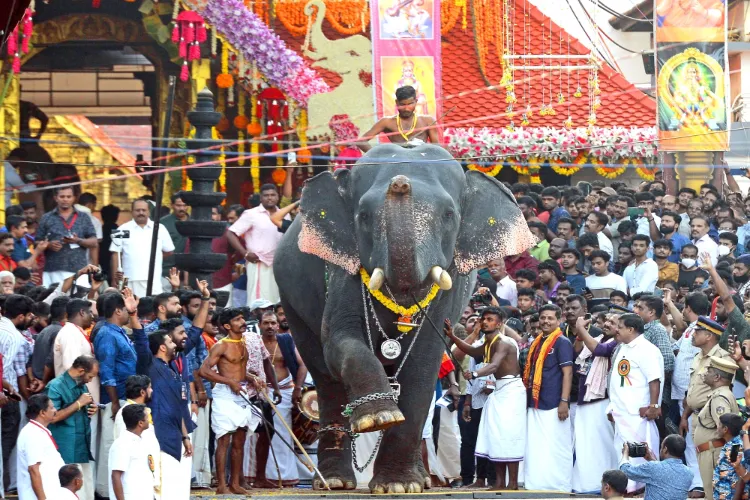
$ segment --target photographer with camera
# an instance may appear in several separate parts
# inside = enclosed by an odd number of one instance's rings
[[[154,223],[149,217],[150,204],[145,200],[137,199],[131,205],[132,220],[118,227],[116,232],[112,232],[112,243],[110,247],[112,261],[111,266],[113,277],[112,283],[115,287],[127,276],[128,286],[138,298],[145,296],[148,288],[148,274],[151,248],[153,236]],[[167,229],[161,223],[159,226],[156,259],[154,268],[158,270],[162,269],[163,257],[171,256],[176,248]],[[152,282],[152,294],[156,295],[162,292],[162,281],[159,272],[155,272]]]
[[[658,459],[646,443],[638,442],[624,442],[622,450],[622,456],[619,469],[627,475],[629,480],[639,483],[645,483],[645,491],[644,500],[686,500],[693,477],[693,473],[684,463],[684,458],[686,447],[685,439],[678,435],[674,434],[667,437],[662,441]],[[645,458],[645,463],[635,465],[630,461],[634,458]]]

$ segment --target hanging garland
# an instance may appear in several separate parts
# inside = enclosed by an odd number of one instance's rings
[[[325,18],[337,32],[346,35],[353,35],[360,32],[365,32],[370,20],[370,12],[368,6],[368,2],[357,0],[335,0],[326,2],[326,11]]]
[[[588,156],[588,163],[593,165],[596,172],[603,177],[610,179],[614,179],[618,177],[626,171],[626,167],[621,165],[614,165],[608,166],[603,164],[602,160],[592,156]]]
[[[580,171],[582,167],[578,166],[578,158],[575,163],[577,165],[568,165],[562,160],[548,160],[548,163],[552,170],[560,175],[567,176],[571,176],[575,174]],[[585,155],[579,153],[579,157],[583,156],[585,161]]]
[[[234,85],[234,80],[233,76],[229,72],[229,53],[228,44],[224,43],[222,44],[221,61],[221,72],[216,78],[216,83],[219,89],[228,89]]]
[[[307,137],[308,118],[306,109],[300,110],[300,115],[297,127],[297,133],[301,149],[298,151],[297,158],[298,162],[306,164],[311,162],[312,158],[312,154],[308,148]]]
[[[294,36],[304,36],[308,29],[309,18],[304,13],[304,7],[306,2],[293,0],[280,0],[276,5],[276,14],[277,18],[290,34]]]
[[[636,173],[643,179],[649,182],[654,181],[656,172],[659,170],[655,167],[650,167],[646,165],[640,160],[636,161],[636,160],[627,159],[622,163],[625,165],[636,165]]]
[[[478,171],[484,173],[489,176],[493,177],[500,173],[504,165],[501,163],[486,165],[480,165],[471,163],[473,164],[466,165],[468,169]]]
[[[466,0],[443,0],[441,3],[441,35],[445,36],[454,28],[463,11],[463,29],[466,29]],[[463,5],[458,5],[460,1]]]

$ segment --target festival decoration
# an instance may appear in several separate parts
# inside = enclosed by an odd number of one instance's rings
[[[233,76],[229,72],[229,51],[226,43],[222,44],[221,61],[221,72],[216,78],[216,82],[217,86],[221,89],[226,89],[231,88],[234,84],[234,80]]]
[[[328,92],[330,88],[312,69],[308,67],[300,56],[286,46],[282,40],[254,13],[249,10],[240,0],[208,0],[203,13],[207,21],[215,26],[221,36],[248,61],[253,61],[268,83],[278,88],[289,97],[304,106],[311,95]]]
[[[649,182],[654,181],[656,173],[658,169],[657,167],[649,166],[645,165],[637,160],[633,159],[630,159],[629,162],[636,165],[636,173],[643,179]],[[627,164],[626,162],[623,163]]]
[[[29,54],[31,36],[33,31],[33,12],[32,8],[27,8],[21,20],[7,39],[6,43],[7,53],[12,59],[11,70],[13,74],[18,74],[21,70],[21,54]]]
[[[544,127],[536,128],[519,128],[512,131],[502,128],[450,128],[445,131],[448,150],[458,159],[482,158],[489,161],[517,160],[523,162],[532,157],[536,157],[540,160],[561,160],[572,162],[577,159],[581,150],[600,160],[613,161],[623,158],[638,158],[648,161],[654,159],[657,153],[656,132],[654,127],[638,128],[626,128],[622,127],[602,128],[594,127],[586,128],[560,129]],[[514,166],[515,170],[523,175],[527,174]]]
[[[616,178],[625,172],[627,167],[622,164],[605,165],[601,160],[595,157],[589,156],[587,159],[589,164],[593,165],[596,172],[603,177],[610,179],[614,179]]]
[[[573,175],[580,171],[582,167],[577,158],[573,165],[565,163],[563,160],[548,160],[548,163],[552,170],[558,174],[568,177]],[[580,152],[578,158],[581,158],[585,161],[585,154]]]
[[[486,165],[480,165],[473,163],[466,166],[470,170],[475,170],[486,174],[486,175],[494,177],[501,171],[504,166],[503,163],[499,163]]]
[[[300,116],[297,125],[297,134],[301,150],[298,152],[297,157],[299,163],[310,163],[312,160],[311,152],[307,148],[307,131],[308,123],[306,110],[302,109],[300,112]]]
[[[179,13],[173,20],[174,24],[172,35],[172,42],[178,45],[179,53],[179,57],[183,59],[183,63],[180,75],[181,81],[188,81],[189,75],[188,62],[200,59],[200,43],[207,41],[207,31],[205,26],[203,17],[195,11],[187,10]],[[180,9],[176,6],[175,11]]]
[[[283,185],[285,181],[287,174],[286,170],[282,167],[278,167],[272,171],[271,176],[272,181],[279,187]]]

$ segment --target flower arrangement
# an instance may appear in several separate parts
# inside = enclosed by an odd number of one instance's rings
[[[328,92],[331,88],[311,70],[299,55],[287,47],[281,39],[254,13],[249,10],[241,0],[208,0],[203,13],[207,21],[213,25],[226,42],[242,53],[245,60],[254,61],[257,69],[271,85],[276,86],[289,97],[302,105],[306,105],[307,100],[311,95]]]
[[[501,171],[505,164],[500,163],[485,165],[481,165],[473,163],[466,166],[470,170],[475,170],[486,174],[486,175],[494,177]]]
[[[572,162],[578,159],[580,151],[586,151],[591,157],[610,162],[626,158],[637,158],[647,161],[655,158],[657,153],[657,137],[655,127],[635,128],[614,127],[609,129],[599,127],[560,129],[547,127],[533,128],[518,127],[513,130],[502,128],[450,128],[446,130],[445,135],[448,142],[448,148],[455,157],[469,161],[475,158],[483,158],[492,161],[499,161],[514,159],[524,162],[531,157],[537,157],[541,160],[561,160]]]
[[[584,153],[579,153],[578,158],[571,165],[563,160],[549,160],[548,163],[552,170],[560,175],[567,176],[571,176],[575,174],[581,170],[582,163],[578,163],[582,157],[584,164],[586,156]]]
[[[627,167],[621,164],[607,166],[599,159],[595,157],[589,157],[588,162],[593,165],[596,172],[603,177],[610,179],[614,179],[616,178],[625,172]]]
[[[658,168],[645,165],[641,162],[637,162],[636,160],[631,160],[636,162],[636,173],[643,179],[649,182],[654,181],[656,172],[657,172]]]

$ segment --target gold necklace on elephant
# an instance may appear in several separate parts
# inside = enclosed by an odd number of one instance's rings
[[[412,124],[409,130],[405,133],[401,125],[401,117],[397,113],[396,118],[398,131],[405,141],[409,141],[409,135],[413,133],[415,129],[417,124],[418,118],[417,114],[415,112]]]
[[[433,284],[425,298],[418,303],[406,308],[400,305],[394,300],[385,296],[380,290],[373,290],[369,288],[370,276],[363,266],[360,270],[362,282],[370,293],[370,295],[390,311],[398,315],[397,325],[400,332],[407,333],[415,327],[412,321],[415,314],[421,309],[426,309],[436,296],[440,289],[437,284]]]

